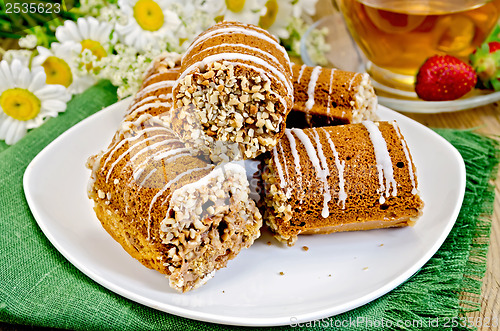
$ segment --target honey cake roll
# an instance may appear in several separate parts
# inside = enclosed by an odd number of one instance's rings
[[[172,131],[161,121],[144,113],[136,122],[125,122],[109,147],[97,155],[90,158],[87,165],[92,171],[87,195],[94,201],[94,210],[104,229],[133,257],[146,266],[167,275],[171,287],[182,292],[197,288],[211,278],[216,270],[221,269],[243,249],[250,246],[260,233],[262,218],[254,202],[248,198],[249,188],[244,168],[237,164],[222,164],[217,167],[201,157],[193,157],[188,148],[177,139]]]
[[[142,99],[138,101],[133,100],[127,109],[124,118],[124,122],[132,122],[138,119],[143,115],[147,114],[156,117],[162,117],[169,116],[168,114],[172,106],[173,101],[172,98],[164,95],[152,95]]]
[[[180,55],[176,53],[164,53],[153,60],[151,64],[145,73],[142,85],[127,110],[125,118],[126,121],[132,121],[138,118],[143,114],[149,114],[153,116],[157,116],[166,115],[172,107],[172,88],[180,72]]]
[[[190,145],[207,150],[215,154],[230,153],[229,158],[241,158],[249,159],[273,148],[284,132],[286,117],[293,105],[293,90],[290,63],[286,50],[266,31],[255,26],[236,22],[220,22],[197,37],[184,54],[181,65],[181,73],[173,90],[174,106],[173,117],[174,129],[182,140]],[[214,142],[220,142],[226,145],[237,145],[221,152]],[[200,122],[199,127],[192,126],[192,122]],[[232,155],[235,150],[242,155]]]
[[[343,231],[363,230],[412,225],[421,212],[423,204],[418,192],[418,185],[415,167],[407,144],[395,122],[379,122],[363,121],[362,123],[328,127],[305,129],[287,129],[284,137],[267,158],[262,176],[265,189],[265,213],[264,218],[278,240],[293,245],[299,234],[328,233]]]
[[[181,55],[177,53],[165,52],[154,58],[151,63],[145,71],[142,79],[143,81],[141,89],[153,83],[158,82],[162,80],[176,80],[179,73],[180,73]],[[168,74],[176,71],[175,77]]]
[[[376,120],[377,99],[368,74],[364,73],[357,73],[327,68],[292,64],[294,92],[294,104],[287,120],[287,127],[304,128],[356,123],[366,120]]]

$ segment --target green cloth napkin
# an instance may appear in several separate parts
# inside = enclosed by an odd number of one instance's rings
[[[0,321],[9,323],[82,330],[231,330],[235,327],[199,322],[172,315],[146,307],[124,298],[104,288],[90,279],[70,264],[52,245],[43,234],[32,216],[25,199],[22,184],[23,173],[34,156],[59,135],[79,121],[116,101],[116,90],[107,81],[100,84],[73,98],[64,114],[50,120],[41,127],[32,131],[14,146],[0,145],[0,180],[2,191],[0,195]],[[449,130],[437,130],[440,134],[453,144],[460,152],[465,160],[467,169],[467,188],[463,205],[456,224],[443,246],[423,268],[406,282],[384,296],[362,307],[337,316],[301,325],[301,329],[323,329],[335,327],[345,330],[372,330],[377,327],[392,325],[392,329],[412,330],[439,329],[462,329],[466,321],[462,314],[480,309],[479,301],[481,282],[484,273],[491,225],[490,221],[494,192],[491,181],[495,174],[498,161],[498,145],[496,141],[469,131]],[[288,326],[271,329],[292,329]]]

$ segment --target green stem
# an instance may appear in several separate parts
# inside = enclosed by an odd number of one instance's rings
[[[17,39],[21,38],[21,36],[16,34],[5,32],[0,31],[0,37],[4,38],[8,38]]]

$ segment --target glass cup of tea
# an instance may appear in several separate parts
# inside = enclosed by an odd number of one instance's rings
[[[420,67],[428,57],[438,54],[448,54],[466,60],[476,47],[483,43],[497,23],[500,13],[500,0],[332,0],[337,2],[351,35],[367,58],[366,70],[371,76],[377,86],[387,87],[386,91],[414,91],[415,77]]]

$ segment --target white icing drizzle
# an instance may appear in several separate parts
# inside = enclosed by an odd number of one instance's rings
[[[148,163],[152,160],[159,161],[157,160],[162,160],[166,161],[167,160],[173,155],[177,153],[181,153],[178,155],[190,155],[189,150],[190,149],[184,148],[175,148],[166,152],[162,150],[155,153],[144,160],[138,165],[134,167],[133,172],[134,170],[134,179],[137,181],[140,174],[136,176],[136,172],[143,170],[145,169],[143,169],[146,165]],[[173,159],[169,161],[171,162],[175,159]]]
[[[327,105],[327,115],[330,115],[331,109],[331,97],[333,86],[333,79],[334,73],[336,69],[334,68],[330,70],[332,71],[331,72],[329,84],[329,91]]]
[[[147,128],[140,131],[140,133],[139,133],[134,136],[128,137],[123,139],[112,149],[108,155],[108,156],[103,164],[102,168],[104,168],[111,159],[111,158],[118,149],[122,147],[125,143],[130,142],[132,142],[142,137],[145,133],[156,130],[162,130],[169,131],[165,128],[159,127],[150,127],[152,128]]]
[[[373,145],[376,160],[380,187],[380,198],[379,200],[382,205],[385,201],[383,194],[385,189],[385,196],[388,197],[391,184],[393,185],[392,196],[397,196],[397,184],[394,178],[393,166],[385,139],[383,137],[381,132],[375,123],[370,121],[363,121],[362,123],[368,131],[370,139]],[[382,182],[385,176],[385,184]]]
[[[157,95],[152,95],[140,100],[139,102],[132,103],[130,108],[129,109],[129,113],[132,112],[139,107],[143,105],[151,103],[155,103],[165,101],[169,101],[163,93],[162,95],[156,96]]]
[[[283,155],[283,159],[284,161],[283,163],[284,167],[284,171],[286,175],[286,181],[287,185],[286,196],[288,198],[290,198],[291,194],[290,181],[288,170],[287,163],[285,160],[284,151],[283,152],[283,147],[280,140],[280,142],[278,142],[278,144],[280,148],[281,155]]]
[[[276,166],[280,180],[280,187],[283,188],[285,187],[285,180],[282,167],[278,157],[276,146],[275,146],[272,151],[274,159],[274,162]]]
[[[392,124],[394,128],[399,139],[400,139],[407,162],[409,174],[412,185],[412,189],[411,193],[414,195],[418,193],[418,191],[416,187],[415,176],[414,174],[415,170],[412,163],[410,156],[408,147],[400,131],[400,129],[396,122],[392,122]]]
[[[138,107],[144,104],[149,103],[149,101],[151,101],[157,99],[157,97],[156,95],[152,95],[140,100],[141,101],[134,103],[133,101],[129,108],[129,112],[131,112],[137,108]]]
[[[203,51],[207,51],[218,48],[227,47],[237,47],[246,49],[252,51],[252,52],[256,52],[266,57],[272,61],[275,65],[280,67],[284,72],[288,72],[287,71],[278,59],[270,53],[263,50],[259,48],[250,46],[245,44],[231,44],[223,43],[223,44],[212,46],[205,49],[203,49]]]
[[[131,116],[133,117],[140,113],[144,111],[146,111],[150,108],[157,108],[164,107],[169,109],[171,108],[171,104],[167,102],[163,103],[161,102],[150,102],[134,109],[134,111],[129,112],[129,116]]]
[[[183,156],[187,156],[191,155],[188,149],[185,148],[180,148],[178,149],[174,149],[167,152],[158,152],[153,155],[149,157],[136,167],[134,167],[133,172],[133,176],[130,180],[133,178],[137,182],[145,169],[146,164],[153,159],[157,161],[160,160],[171,162]],[[161,158],[156,158],[160,153],[164,153]],[[188,150],[188,152],[184,151]]]
[[[297,83],[300,83],[300,81],[304,72],[304,71],[306,67],[306,66],[307,65],[303,64],[300,69],[298,79],[297,78]]]
[[[158,155],[154,155],[153,158],[156,161],[164,159],[168,159],[171,155],[173,155],[177,153],[190,154],[190,149],[188,148],[175,148],[177,149],[173,149],[166,152],[159,153]]]
[[[331,150],[332,150],[335,160],[335,164],[338,171],[339,185],[339,202],[342,202],[342,209],[345,209],[346,200],[347,198],[347,194],[345,191],[344,170],[345,168],[345,160],[340,161],[339,155],[329,133],[326,129],[322,128],[321,128],[324,132],[326,136]]]
[[[322,214],[324,218],[328,217],[330,213],[328,205],[332,198],[328,181],[328,177],[330,173],[327,160],[323,152],[322,144],[321,144],[318,133],[315,128],[313,131],[318,153],[319,158],[324,171],[324,193],[323,191],[324,200]]]
[[[170,80],[164,80],[166,81],[162,81],[149,85],[140,91],[136,94],[135,99],[141,98],[143,95],[153,91],[155,91],[161,88],[166,87],[173,87],[175,82],[176,81]]]
[[[293,136],[290,129],[285,129],[285,134],[288,139],[290,143],[291,150],[294,161],[295,166],[295,170],[297,178],[301,178],[301,172],[300,157],[297,151],[295,138]]]
[[[158,137],[160,135],[154,135],[156,136],[149,137],[139,141],[133,144],[124,152],[113,162],[109,169],[107,173],[106,179],[106,183],[108,183],[110,177],[115,166],[127,155],[134,149],[139,145],[145,143]]]
[[[170,187],[173,184],[178,181],[185,176],[197,171],[200,171],[209,169],[214,167],[214,166],[210,164],[210,165],[200,168],[195,168],[184,171],[168,182],[166,184],[162,189],[158,191],[151,201],[148,212],[148,240],[150,240],[150,236],[151,216],[151,211],[155,202],[157,201],[159,197],[163,195]]]
[[[323,184],[323,193],[324,199],[322,215],[325,219],[329,215],[328,202],[332,199],[329,191],[329,187],[327,179],[327,170],[321,167],[320,161],[318,157],[317,152],[315,148],[310,139],[304,131],[300,129],[292,129],[291,131],[297,136],[305,148],[308,155],[309,159],[312,163],[314,168],[315,168],[317,177]]]
[[[153,168],[151,171],[143,180],[139,185],[141,187],[143,187],[148,179],[157,171],[157,168]]]
[[[305,104],[307,112],[311,110],[315,103],[315,91],[318,79],[322,69],[320,66],[316,66],[312,70],[308,86],[308,99],[306,103]]]
[[[157,148],[161,146],[175,142],[179,142],[179,140],[177,139],[167,139],[163,140],[147,146],[138,151],[139,152],[134,153],[134,155],[127,164],[133,164],[139,156],[149,151],[155,150]],[[154,138],[156,137],[151,137]]]
[[[348,89],[348,91],[351,91],[352,85],[357,76],[361,74],[360,73],[356,73],[352,78],[350,81]]]
[[[139,168],[139,166],[136,171],[134,168],[133,172],[133,176],[131,177],[130,177],[129,181],[130,183],[133,178],[137,183],[137,181],[143,173],[145,170],[145,168],[143,167]]]
[[[294,161],[296,176],[295,178],[297,178],[300,189],[299,189],[301,193],[298,196],[300,200],[300,203],[302,203],[303,192],[302,191],[302,177],[300,161],[300,157],[297,151],[296,143],[295,139],[292,134],[290,129],[285,129],[285,135],[289,141],[292,155]]]
[[[151,68],[151,72],[146,72],[147,79],[143,80],[143,84],[145,84],[151,80],[167,73],[172,73],[177,74],[180,72],[177,70],[172,70],[173,68],[168,69],[160,68],[159,67],[159,71],[153,74],[152,73],[153,70],[157,70],[153,68]]]
[[[266,68],[276,76],[278,77],[280,82],[282,82],[287,90],[289,96],[293,95],[293,87],[289,79],[286,78],[285,75],[274,66],[271,65],[267,62],[258,57],[252,55],[237,53],[221,53],[206,57],[206,58],[191,65],[185,70],[181,74],[176,82],[176,87],[175,85],[174,90],[179,83],[187,74],[192,72],[195,67],[201,68],[212,62],[223,61],[230,61],[234,60],[247,61],[260,65]]]
[[[208,32],[197,38],[188,48],[182,58],[182,62],[184,59],[191,51],[194,47],[210,37],[215,36],[219,34],[234,33],[239,33],[251,36],[262,39],[270,43],[275,45],[277,50],[279,50],[289,62],[289,57],[286,51],[278,42],[278,41],[268,36],[263,32],[261,32],[246,28],[244,27],[235,26],[231,27],[219,28],[218,29]]]

